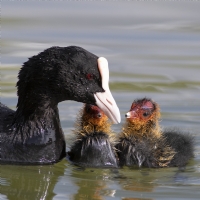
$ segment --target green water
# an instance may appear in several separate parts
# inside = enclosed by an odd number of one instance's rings
[[[187,165],[186,169],[182,171],[176,168],[154,169],[133,169],[125,168],[117,170],[103,169],[84,169],[73,166],[65,159],[55,165],[47,166],[20,166],[0,165],[0,199],[21,200],[53,199],[60,200],[64,199],[87,200],[113,199],[117,200],[150,199],[199,199],[200,195],[200,77],[200,2],[118,2],[114,1],[104,2],[40,1],[1,1],[1,67],[0,71],[1,77],[1,101],[14,110],[17,102],[16,87],[17,76],[21,65],[30,57],[49,47],[56,45],[61,46],[78,45],[100,56],[105,56],[109,60],[110,76],[110,87],[113,95],[120,109],[122,120],[121,124],[113,125],[113,130],[118,134],[124,122],[124,114],[128,111],[133,100],[137,98],[150,97],[160,105],[162,117],[161,123],[162,127],[178,127],[185,132],[190,132],[195,138],[195,158]],[[59,104],[59,110],[61,122],[65,135],[68,149],[71,135],[78,111],[82,107],[81,103],[67,101]]]

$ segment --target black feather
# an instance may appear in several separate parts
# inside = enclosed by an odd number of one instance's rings
[[[170,166],[182,167],[186,165],[191,158],[194,157],[194,138],[188,133],[183,134],[180,130],[176,129],[170,129],[164,131],[163,135],[166,139],[166,143],[174,149],[176,153],[169,165]]]
[[[68,152],[69,158],[74,164],[85,167],[118,167],[116,159],[115,151],[112,146],[110,142],[109,137],[106,133],[100,132],[94,132],[78,138],[78,139],[72,146],[70,150],[70,152]]]

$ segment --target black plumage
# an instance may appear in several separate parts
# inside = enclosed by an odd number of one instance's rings
[[[169,129],[164,131],[163,134],[164,137],[166,141],[166,144],[173,148],[176,153],[173,158],[169,164],[169,166],[172,166],[181,167],[185,166],[192,157],[194,157],[194,138],[189,133],[185,133],[183,134],[180,130],[176,128],[177,129]]]

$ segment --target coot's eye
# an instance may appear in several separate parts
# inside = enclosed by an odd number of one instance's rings
[[[93,79],[93,74],[90,74],[90,73],[86,75],[86,78],[89,80]]]

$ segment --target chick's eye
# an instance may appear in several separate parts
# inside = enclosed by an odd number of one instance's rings
[[[92,80],[93,78],[93,74],[88,73],[86,76],[86,77],[88,80]]]
[[[98,113],[97,116],[99,118],[103,117],[102,116],[101,113]]]
[[[145,117],[149,116],[150,113],[148,112],[144,112],[143,115]]]

